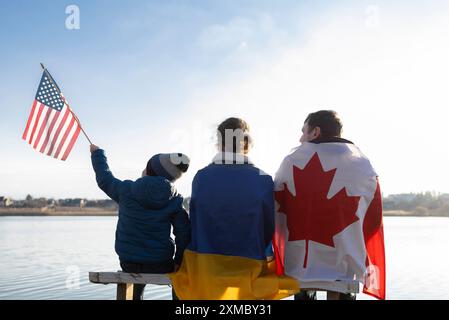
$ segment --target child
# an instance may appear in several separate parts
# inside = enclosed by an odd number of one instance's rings
[[[189,158],[182,154],[157,154],[149,160],[140,178],[135,181],[127,180],[122,181],[114,177],[109,169],[104,151],[95,145],[90,146],[92,164],[95,171],[98,186],[112,199],[118,203],[119,207],[118,220],[116,232],[115,249],[119,257],[121,266],[124,272],[137,273],[170,273],[176,271],[182,260],[183,252],[190,240],[190,222],[187,214],[183,207],[183,198],[176,190],[173,184],[189,167]],[[144,285],[134,285],[133,300],[143,300]],[[174,242],[170,236],[172,225],[175,238],[176,252]],[[173,297],[176,297],[173,291]]]

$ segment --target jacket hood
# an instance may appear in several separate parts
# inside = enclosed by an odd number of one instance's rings
[[[167,205],[169,201],[173,199],[177,194],[176,190],[174,186],[170,181],[163,177],[157,176],[146,176],[136,180],[131,187],[131,194],[134,199],[141,205],[146,208],[154,209],[158,209],[163,207]]]

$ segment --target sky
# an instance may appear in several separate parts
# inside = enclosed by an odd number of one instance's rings
[[[40,62],[44,63],[64,93],[92,141],[106,150],[112,172],[120,179],[137,179],[152,154],[164,152],[184,152],[191,157],[190,170],[176,183],[182,195],[189,196],[191,180],[198,170],[210,163],[215,153],[215,131],[218,124],[229,116],[243,117],[250,125],[255,144],[250,155],[258,167],[273,175],[290,149],[298,145],[302,124],[308,113],[323,109],[333,109],[339,113],[344,125],[343,137],[353,141],[371,161],[378,174],[384,194],[430,191],[449,193],[447,137],[449,96],[449,3],[445,1],[287,1],[250,0],[234,1],[129,1],[107,0],[85,1],[24,0],[12,1],[0,0],[0,112],[0,195],[21,199],[25,196],[103,198],[107,197],[97,188],[90,160],[89,145],[84,136],[80,136],[67,161],[56,160],[36,152],[21,138],[41,75]],[[79,28],[69,28],[73,17],[65,9],[74,4],[79,10]]]

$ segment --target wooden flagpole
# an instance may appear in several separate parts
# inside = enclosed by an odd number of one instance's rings
[[[93,144],[81,125],[81,124],[78,118],[73,112],[70,107],[65,98],[60,91],[58,87],[55,83],[52,78],[49,74],[43,63],[40,63],[41,66],[47,76],[55,87],[57,91],[64,103],[68,108],[68,109],[74,118],[77,122],[81,130],[91,145]]]

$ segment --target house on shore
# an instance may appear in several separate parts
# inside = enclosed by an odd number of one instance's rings
[[[11,207],[14,203],[13,199],[8,197],[0,196],[0,207]]]

